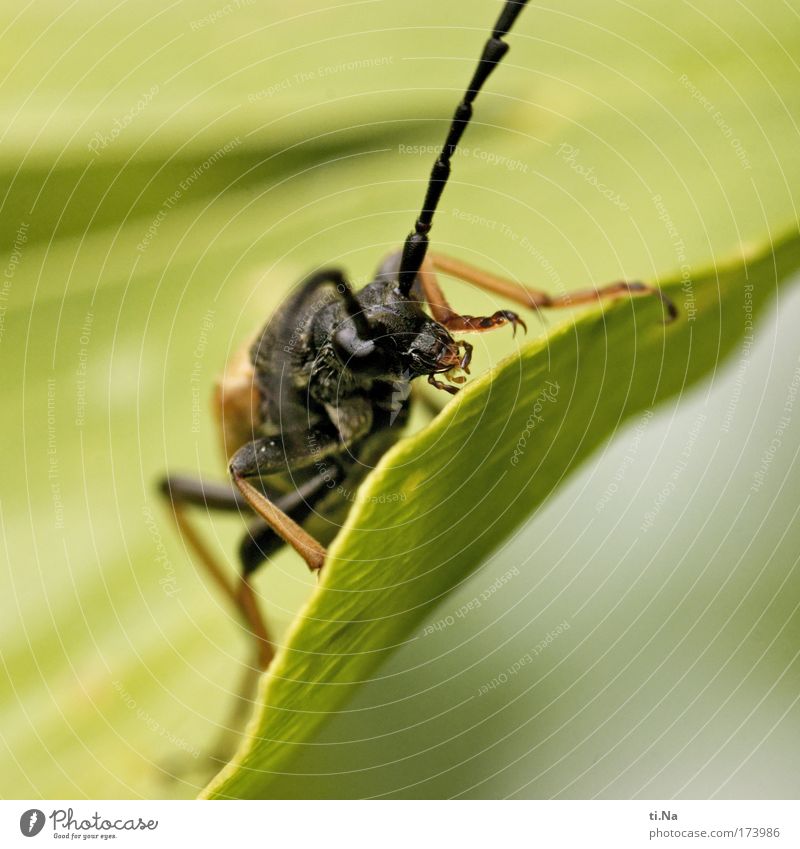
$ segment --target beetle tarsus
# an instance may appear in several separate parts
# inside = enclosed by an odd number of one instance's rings
[[[432,386],[438,390],[441,390],[447,392],[452,395],[456,395],[460,391],[458,387],[443,383],[436,378],[434,374],[430,374],[428,377],[427,382]]]

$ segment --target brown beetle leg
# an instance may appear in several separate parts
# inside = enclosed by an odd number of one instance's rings
[[[666,310],[669,319],[674,320],[678,315],[675,305],[661,290],[641,282],[618,281],[598,288],[586,289],[553,296],[542,290],[533,289],[482,270],[460,260],[437,253],[431,253],[429,260],[434,268],[485,290],[502,296],[522,306],[537,310],[548,309],[570,308],[586,304],[639,296],[656,296],[660,298]],[[424,289],[426,284],[423,270],[421,273]]]

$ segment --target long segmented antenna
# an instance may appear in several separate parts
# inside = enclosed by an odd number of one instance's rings
[[[472,104],[486,80],[510,47],[502,39],[509,31],[528,0],[509,0],[505,5],[484,48],[475,72],[462,100],[456,110],[443,148],[432,169],[422,210],[415,223],[415,230],[405,239],[398,277],[400,292],[407,297],[427,252],[428,236],[436,209],[451,170],[450,161],[472,116]]]

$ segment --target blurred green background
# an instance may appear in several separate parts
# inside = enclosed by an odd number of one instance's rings
[[[432,159],[418,147],[438,144],[499,4],[495,2],[297,2],[102,3],[80,0],[72,5],[46,1],[0,12],[0,138],[2,262],[0,328],[6,445],[0,513],[2,536],[2,797],[192,797],[209,777],[202,756],[225,716],[247,646],[243,629],[193,567],[154,492],[154,481],[166,467],[220,476],[224,470],[207,401],[215,374],[304,272],[317,263],[341,263],[360,284],[409,230]],[[629,424],[439,611],[419,634],[299,758],[284,790],[289,796],[797,797],[800,711],[797,414],[800,295],[787,286],[751,329],[743,302],[739,351],[702,386]],[[437,245],[476,263],[552,289],[661,274],[727,257],[797,224],[800,13],[796,3],[573,2],[532,5],[521,17],[506,61],[482,96],[434,229]],[[282,555],[257,581],[271,620],[281,631],[313,584],[294,556]],[[477,694],[566,620],[571,626],[499,688]],[[208,533],[230,557],[241,528],[234,520],[214,518]],[[510,350],[508,335],[480,338],[483,366]],[[511,569],[519,571],[467,617],[455,613]],[[486,304],[466,287],[451,287],[454,302],[474,313]]]

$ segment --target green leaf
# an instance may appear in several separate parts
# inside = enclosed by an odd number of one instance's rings
[[[279,797],[282,781],[301,745],[313,740],[326,720],[335,715],[392,651],[406,643],[434,606],[460,585],[624,419],[680,391],[708,374],[738,340],[743,327],[742,302],[757,313],[778,283],[800,266],[800,236],[794,232],[774,245],[768,245],[715,269],[661,282],[662,289],[680,306],[680,320],[665,327],[658,299],[615,304],[599,314],[591,310],[536,340],[464,390],[431,425],[388,452],[364,484],[346,524],[332,548],[319,584],[265,678],[260,695],[261,706],[242,750],[205,792],[209,797]]]

